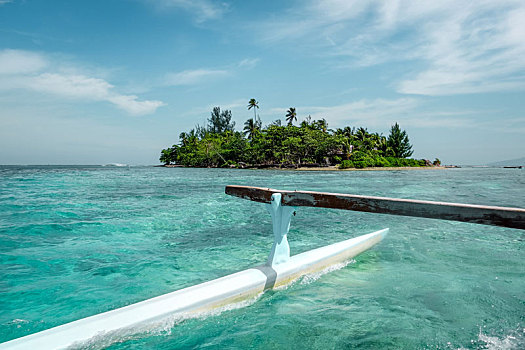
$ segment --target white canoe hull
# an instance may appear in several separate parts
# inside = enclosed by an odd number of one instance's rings
[[[147,325],[178,315],[188,317],[255,297],[266,290],[287,284],[303,275],[323,270],[330,266],[350,259],[380,242],[389,230],[384,229],[379,231],[309,251],[293,256],[285,263],[274,265],[262,265],[207,282],[176,291],[124,307],[82,319],[0,344],[0,349],[57,349],[83,347],[105,337],[119,341],[119,335],[130,335],[142,329],[148,329]]]

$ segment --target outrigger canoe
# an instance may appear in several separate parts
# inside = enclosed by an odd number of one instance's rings
[[[182,317],[186,318],[255,297],[267,290],[288,284],[304,275],[320,271],[339,263],[346,261],[371,248],[382,240],[388,232],[388,228],[302,253],[291,257],[287,237],[291,219],[297,207],[306,206],[340,209],[396,215],[412,216],[459,221],[521,229],[525,229],[525,209],[424,201],[305,191],[287,191],[245,186],[226,186],[226,194],[259,202],[265,203],[272,217],[274,240],[268,259],[264,264],[210,281],[166,294],[134,304],[72,322],[0,344],[0,349],[50,349],[81,348],[101,343],[108,345],[150,328],[150,324],[161,324],[167,320]]]

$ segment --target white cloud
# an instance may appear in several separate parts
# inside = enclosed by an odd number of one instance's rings
[[[209,80],[218,78],[223,77],[229,74],[229,72],[225,70],[211,69],[197,69],[195,70],[186,70],[181,72],[175,73],[168,73],[165,78],[165,84],[170,86],[191,85],[195,85]]]
[[[238,65],[239,68],[250,69],[254,68],[258,63],[261,60],[258,58],[254,58],[256,59],[244,59],[239,62]]]
[[[103,79],[87,77],[82,75],[67,75],[52,73],[44,73],[38,75],[25,78],[24,80],[27,87],[37,91],[59,95],[64,97],[81,98],[86,98],[92,100],[103,100],[110,94],[109,90],[114,87]]]
[[[324,106],[310,107],[306,106],[297,108],[298,113],[303,116],[311,115],[313,119],[326,118],[331,127],[339,127],[347,125],[374,127],[383,127],[388,126],[410,111],[414,110],[418,104],[417,100],[410,98],[400,98],[395,100],[379,99],[374,99],[370,100],[364,99],[344,104],[326,107]],[[287,109],[283,109],[282,114]]]
[[[106,100],[114,104],[121,109],[133,115],[144,115],[154,113],[156,109],[162,106],[165,106],[166,104],[160,101],[151,100],[139,101],[137,96],[133,95],[111,95],[106,98]]]
[[[525,41],[521,38],[525,37],[525,7],[510,6],[510,2],[481,3],[476,6],[465,6],[461,11],[456,7],[457,13],[445,11],[439,23],[425,25],[425,32],[431,39],[426,49],[420,53],[420,58],[428,62],[428,67],[398,84],[398,92],[431,95],[443,95],[499,91],[506,91],[525,88],[525,62],[522,58],[525,54]]]
[[[232,75],[241,69],[246,70],[253,69],[260,60],[257,58],[247,58],[235,63],[231,64],[220,69],[201,68],[168,73],[164,77],[163,84],[169,86],[186,86],[197,85]]]
[[[199,23],[220,18],[230,9],[227,3],[208,0],[148,0],[157,6],[163,8],[177,8],[182,9],[193,14],[195,18],[195,21]]]
[[[354,0],[317,0],[308,2],[303,8],[294,8],[257,28],[262,38],[267,44],[283,41],[294,43],[294,49],[301,48],[334,58],[336,67],[356,68],[394,62],[404,62],[412,70],[403,77],[397,77],[394,85],[398,92],[410,94],[443,95],[500,91],[525,88],[525,2],[516,0],[461,2],[451,0],[435,1],[385,0],[360,1]]]
[[[46,67],[48,63],[46,59],[42,55],[28,51],[14,50],[7,49],[0,51],[0,74],[20,74],[31,73],[39,71]]]
[[[424,111],[420,100],[413,98],[381,99],[363,99],[344,104],[331,106],[297,106],[298,119],[301,120],[309,115],[314,119],[319,119],[323,118],[328,121],[329,127],[336,128],[350,125],[357,127],[365,126],[373,130],[388,130],[395,122],[415,128],[453,128],[470,126],[472,123],[471,115],[476,112],[464,110],[463,111],[431,112]],[[272,108],[269,112],[284,116],[288,108]]]
[[[0,89],[6,90],[23,89],[54,95],[64,98],[68,98],[91,101],[107,101],[130,114],[135,115],[141,115],[154,113],[158,107],[165,105],[162,101],[139,101],[137,96],[120,94],[114,91],[114,86],[105,80],[69,72],[69,66],[66,72],[46,71],[48,59],[42,55],[33,52],[13,50],[2,50],[0,54],[0,73],[3,77],[0,83]]]

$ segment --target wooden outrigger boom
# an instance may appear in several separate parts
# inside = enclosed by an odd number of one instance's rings
[[[517,208],[464,204],[406,199],[366,196],[349,194],[303,191],[289,191],[247,186],[238,186],[230,185],[225,188],[226,194],[263,203],[270,203],[272,194],[277,193],[282,194],[282,206],[305,206],[329,208],[365,212],[449,220],[520,229],[525,229],[525,209]]]

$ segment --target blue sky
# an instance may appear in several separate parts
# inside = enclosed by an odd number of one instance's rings
[[[508,0],[488,1],[313,1],[111,0],[107,1],[0,0],[0,164],[103,164],[107,163],[156,164],[161,149],[178,142],[178,134],[206,121],[213,106],[232,110],[238,130],[253,113],[246,109],[249,98],[256,98],[260,103],[259,115],[265,124],[284,116],[287,108],[296,107],[299,121],[309,116],[327,119],[330,128],[349,125],[387,134],[391,125],[397,121],[407,131],[415,150],[414,157],[433,159],[438,156],[446,164],[480,164],[525,156],[525,2]]]

